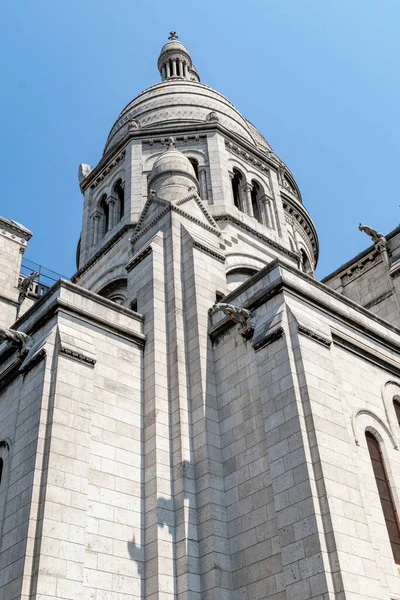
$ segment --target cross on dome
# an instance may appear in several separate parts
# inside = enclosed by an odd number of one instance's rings
[[[158,67],[161,75],[162,81],[166,81],[180,79],[184,79],[188,81],[200,82],[200,78],[193,64],[190,54],[185,46],[178,38],[176,31],[172,30],[169,35],[167,43],[162,47],[158,61]]]

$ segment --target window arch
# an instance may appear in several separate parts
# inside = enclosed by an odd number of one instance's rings
[[[102,217],[101,236],[104,236],[107,232],[109,228],[109,206],[107,202],[107,195],[105,194],[104,193],[100,200],[99,205]]]
[[[395,412],[399,426],[400,428],[400,402],[396,397],[393,401]]]
[[[308,274],[312,273],[312,267],[309,259],[307,255],[307,254],[303,248],[300,248],[300,252],[302,260],[302,271]]]
[[[233,198],[234,204],[240,211],[244,212],[243,190],[244,178],[240,171],[234,167],[233,174],[231,179]]]
[[[116,196],[117,202],[116,213],[116,217],[115,224],[121,220],[124,215],[124,205],[125,201],[124,186],[122,179],[118,179],[116,183],[114,184],[113,189],[114,195]]]
[[[367,431],[365,434],[368,449],[371,461],[385,521],[394,558],[396,564],[400,564],[400,530],[396,510],[391,491],[389,482],[386,471],[382,454],[379,443],[375,437],[371,432]]]
[[[127,281],[125,278],[121,278],[112,282],[108,284],[98,292],[99,295],[121,305],[125,305],[127,300]]]
[[[196,178],[199,182],[199,164],[196,158],[189,157],[189,160],[193,167],[196,177]]]
[[[247,267],[238,267],[233,269],[227,273],[227,285],[229,292],[235,289],[245,281],[251,277],[257,272],[257,268]]]
[[[251,187],[251,200],[254,219],[255,217],[258,222],[262,223],[261,212],[261,205],[262,189],[260,185],[257,181],[253,180],[251,182],[252,189]]]

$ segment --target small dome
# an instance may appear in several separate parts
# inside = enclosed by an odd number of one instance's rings
[[[155,178],[163,174],[172,172],[186,175],[196,183],[197,182],[194,169],[188,158],[181,152],[175,148],[175,144],[172,137],[171,139],[170,137],[169,148],[158,157],[154,163],[150,177],[150,181]]]
[[[191,188],[193,188],[198,191],[198,183],[194,169],[188,158],[181,152],[176,149],[174,139],[170,138],[168,149],[159,156],[155,161],[148,181],[149,191],[153,190],[158,193],[164,198],[172,201],[180,198],[186,195]]]

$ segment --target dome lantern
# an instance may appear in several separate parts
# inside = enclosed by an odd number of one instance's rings
[[[158,61],[158,68],[160,72],[162,81],[170,80],[178,78],[185,79],[191,81],[200,82],[200,78],[192,62],[191,56],[186,48],[178,39],[178,37],[175,31],[171,31],[169,37],[169,41],[162,47]]]

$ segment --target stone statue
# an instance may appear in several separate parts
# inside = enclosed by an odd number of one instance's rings
[[[169,137],[168,145],[168,149],[171,150],[177,149],[176,148],[175,139],[173,137]]]
[[[381,233],[370,227],[366,225],[362,225],[360,222],[358,228],[361,232],[362,231],[368,235],[372,239],[374,243],[380,243],[384,242],[386,245],[386,240],[385,236]]]
[[[1,326],[0,327],[0,343],[7,341],[10,346],[16,346],[20,351],[25,353],[30,349],[31,345],[31,337],[24,333],[16,330],[11,329],[7,329]]]
[[[230,318],[229,319],[241,325],[239,331],[243,337],[248,338],[254,330],[254,325],[252,312],[244,308],[235,306],[227,303],[216,303],[208,311],[210,316],[214,314],[219,311],[221,311]]]
[[[86,164],[83,163],[79,165],[78,176],[79,183],[83,183],[82,182],[92,171],[94,166]]]

